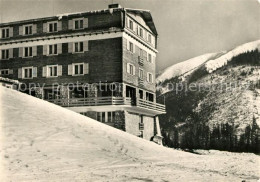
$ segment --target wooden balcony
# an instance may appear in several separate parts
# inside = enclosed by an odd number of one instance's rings
[[[165,105],[149,101],[142,99],[137,99],[136,106],[142,108],[150,109],[151,110],[155,110],[160,112],[165,113]]]
[[[165,105],[160,104],[153,102],[141,99],[136,99],[136,102],[132,99],[128,97],[93,97],[89,98],[81,98],[61,99],[48,99],[49,102],[59,105],[63,107],[79,107],[86,106],[84,107],[93,106],[110,106],[108,105],[115,106],[129,106],[137,109],[139,108],[143,110],[147,110],[155,111],[159,113],[165,113]]]
[[[69,107],[88,106],[95,106],[114,105],[131,105],[131,98],[115,97],[92,97],[90,98],[80,98],[62,99],[56,99],[46,100],[48,101],[55,104],[65,107]]]

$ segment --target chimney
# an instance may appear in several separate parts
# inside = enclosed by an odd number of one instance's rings
[[[121,8],[121,5],[119,4],[112,4],[108,5],[108,7],[109,9],[114,8]]]

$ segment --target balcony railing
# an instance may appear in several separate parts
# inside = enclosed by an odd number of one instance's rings
[[[131,98],[117,97],[93,97],[89,98],[80,98],[62,99],[50,99],[46,101],[48,101],[61,106],[66,107],[85,106],[93,106],[112,105],[131,105]]]
[[[138,82],[140,86],[144,86],[144,80],[139,78],[138,81]]]
[[[149,101],[142,99],[137,99],[136,106],[138,107],[145,108],[158,111],[165,113],[165,105]]]
[[[144,130],[144,123],[139,123],[139,130]]]
[[[89,106],[97,106],[116,105],[125,105],[134,106],[145,109],[148,109],[165,113],[165,105],[160,104],[153,102],[141,99],[132,99],[129,97],[92,97],[90,98],[81,98],[61,99],[48,99],[46,100],[50,102],[59,105],[63,107],[70,107]]]
[[[138,61],[139,65],[143,66],[144,64],[144,59],[140,56],[138,56]]]

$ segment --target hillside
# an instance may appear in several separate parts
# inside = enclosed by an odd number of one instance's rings
[[[190,59],[173,65],[167,68],[160,73],[156,79],[156,81],[157,83],[162,82],[168,79],[178,76],[182,75],[195,69],[207,61],[211,59],[212,59],[220,53],[209,53],[207,54],[206,54],[193,58]]]
[[[0,171],[1,169],[0,181],[102,181],[206,181],[210,180],[217,181],[256,181],[260,176],[258,168],[260,160],[259,156],[252,154],[243,154],[215,151],[195,151],[203,155],[196,155],[163,147],[108,126],[86,117],[60,107],[47,102],[6,88],[0,87],[1,102],[0,139]]]
[[[189,73],[168,79],[158,85],[160,97],[165,98],[166,102],[167,114],[160,117],[161,124],[166,145],[174,147],[188,148],[217,149],[221,150],[251,152],[259,153],[260,151],[260,91],[260,54],[258,50],[260,41],[255,41],[240,46],[219,56],[214,59],[210,59]],[[169,89],[169,85],[179,86],[173,90]],[[191,85],[194,89],[189,89]]]

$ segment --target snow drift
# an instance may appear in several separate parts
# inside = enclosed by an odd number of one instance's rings
[[[258,168],[259,164],[259,156],[252,154],[242,154],[226,152],[216,153],[209,155],[196,155],[163,147],[108,126],[86,117],[55,105],[19,92],[2,87],[0,87],[1,102],[0,139],[0,182],[11,181],[206,181],[210,180],[219,181],[228,181],[257,180],[260,176]]]

